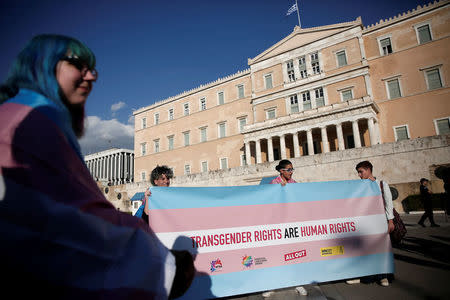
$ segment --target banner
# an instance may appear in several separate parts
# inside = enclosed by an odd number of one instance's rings
[[[256,292],[307,284],[393,272],[393,258],[381,194],[377,183],[369,180],[302,183],[288,184],[284,187],[279,184],[269,184],[253,186],[217,187],[151,187],[149,224],[162,242],[170,249],[187,250],[194,255],[197,274],[191,287],[181,299],[204,299]]]

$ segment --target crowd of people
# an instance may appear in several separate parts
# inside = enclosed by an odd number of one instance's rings
[[[77,138],[81,137],[84,131],[85,103],[99,75],[95,68],[96,62],[95,56],[87,46],[74,38],[58,35],[38,35],[32,39],[18,55],[4,84],[0,86],[0,168],[0,255],[2,259],[2,270],[7,276],[3,279],[4,293],[12,292],[17,298],[30,292],[35,296],[42,295],[57,298],[98,298],[123,299],[146,298],[154,299],[176,298],[184,294],[189,287],[196,273],[191,254],[186,251],[168,250],[158,239],[148,224],[151,189],[146,189],[142,205],[136,217],[119,211],[104,197],[86,168]],[[359,177],[377,182],[383,195],[388,233],[393,230],[393,203],[388,183],[374,177],[372,164],[366,160],[355,166]],[[158,166],[152,170],[150,182],[152,186],[169,187],[174,174],[168,166]],[[280,173],[271,183],[284,185],[297,182],[292,178],[294,167],[289,160],[281,160],[275,169]],[[438,226],[434,221],[427,179],[422,179],[420,190],[426,212],[418,223],[423,226],[428,217],[432,226]],[[379,276],[380,284],[386,286],[390,285],[384,273]],[[307,295],[306,289],[300,286],[295,289],[302,295]],[[358,283],[359,279],[349,279],[347,283]],[[264,296],[269,297],[274,291],[267,291]]]

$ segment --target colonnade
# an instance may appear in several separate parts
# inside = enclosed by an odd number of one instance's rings
[[[320,152],[325,153],[330,152],[330,144],[327,132],[335,127],[337,142],[337,150],[346,150],[346,144],[344,138],[343,123],[351,123],[351,132],[353,136],[354,147],[358,148],[362,147],[361,135],[359,122],[367,122],[367,128],[369,132],[370,141],[370,145],[380,144],[380,135],[378,123],[374,117],[357,119],[336,121],[328,123],[321,126],[302,127],[269,134],[262,133],[260,137],[244,139],[246,160],[248,165],[252,164],[251,155],[251,145],[254,144],[255,160],[257,164],[263,162],[262,158],[261,143],[265,139],[267,143],[267,161],[271,162],[275,160],[274,153],[274,147],[273,142],[274,138],[279,139],[279,159],[287,159],[286,137],[292,135],[292,143],[294,152],[292,157],[301,157],[300,150],[299,133],[306,132],[306,151],[308,155],[312,155],[316,154],[314,149],[313,130],[320,132],[322,147]]]
[[[134,181],[134,154],[131,152],[127,152],[118,150],[117,152],[111,153],[111,151],[107,151],[87,156],[85,159],[86,164],[92,176],[97,180],[107,181],[114,185],[121,184]]]

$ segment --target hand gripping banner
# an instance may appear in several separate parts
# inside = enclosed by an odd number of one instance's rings
[[[321,182],[287,184],[284,188],[279,184],[251,186],[219,187],[171,187],[167,188],[153,187],[149,203],[150,211],[150,225],[160,239],[169,249],[188,250],[195,256],[195,266],[198,272],[190,288],[182,299],[204,299],[249,293],[312,283],[324,282],[384,273],[394,273],[393,256],[381,194],[377,183],[369,180]]]

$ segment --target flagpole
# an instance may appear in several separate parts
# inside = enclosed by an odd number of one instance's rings
[[[297,0],[296,1],[297,12],[298,18],[299,26],[301,29],[301,25],[299,13],[299,7],[297,1]]]

